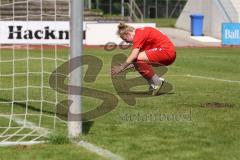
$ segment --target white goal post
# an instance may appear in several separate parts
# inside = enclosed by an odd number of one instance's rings
[[[57,107],[60,102],[68,99],[73,101],[69,109],[69,113],[76,114],[81,113],[81,106],[82,104],[81,95],[71,95],[71,90],[66,94],[60,93],[53,89],[49,83],[49,78],[56,69],[63,64],[73,58],[81,56],[83,49],[83,11],[84,9],[83,0],[0,0],[0,30],[0,122],[0,146],[37,144],[45,142],[50,133],[58,132],[72,138],[78,138],[82,132],[82,124],[81,119],[67,121],[67,113],[64,115],[66,119],[59,118]],[[70,77],[64,82],[74,86],[81,86],[81,67],[79,67],[66,77]],[[9,38],[6,44],[4,38]]]
[[[72,0],[71,9],[71,37],[70,41],[71,51],[71,59],[81,56],[83,51],[83,46],[82,48],[83,40],[83,12],[84,8],[83,1],[81,0]],[[69,136],[73,138],[78,138],[80,134],[82,131],[82,122],[78,119],[74,121],[69,120],[68,124]],[[74,114],[78,114],[81,113],[81,95],[71,95],[72,91],[70,90],[69,89],[70,94],[69,95],[69,99],[74,100],[69,109],[69,113],[70,112]],[[81,66],[74,71],[70,74],[70,85],[81,86],[82,86],[81,81]]]

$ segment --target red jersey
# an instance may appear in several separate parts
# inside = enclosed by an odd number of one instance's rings
[[[175,50],[175,48],[173,44],[167,36],[158,30],[154,28],[150,27],[142,27],[144,28],[139,28],[135,30],[135,35],[133,39],[133,49],[135,48],[139,48],[141,52],[142,51],[143,51],[155,48],[161,48],[164,50],[171,50],[171,51]]]

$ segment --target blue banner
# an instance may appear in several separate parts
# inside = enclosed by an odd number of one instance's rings
[[[223,23],[222,26],[222,45],[240,45],[240,23]]]

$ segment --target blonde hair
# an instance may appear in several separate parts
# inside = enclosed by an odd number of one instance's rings
[[[134,31],[134,27],[127,25],[126,24],[121,22],[118,26],[118,29],[117,34],[120,36],[126,33],[126,32],[130,32]]]

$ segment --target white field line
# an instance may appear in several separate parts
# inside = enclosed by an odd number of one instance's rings
[[[107,150],[103,149],[85,141],[81,141],[77,143],[77,145],[82,147],[101,156],[111,160],[123,160],[123,158]],[[19,125],[21,125],[25,127],[26,128],[32,129],[36,129],[37,127],[37,132],[41,134],[42,135],[46,135],[51,132],[48,129],[40,127],[31,122],[24,120],[15,116],[10,117],[7,118],[12,120]],[[11,142],[7,141],[2,143],[0,141],[0,146],[5,146],[22,145],[30,145],[44,143],[43,141],[39,141],[21,142]]]
[[[201,76],[193,75],[187,74],[189,75],[185,75],[185,77],[195,78],[204,79],[216,81],[218,81],[230,83],[240,83],[240,81],[234,80],[221,79],[217,78],[209,77]]]
[[[81,141],[76,144],[84,148],[97,154],[108,159],[113,160],[123,160],[124,158],[109,151],[96,146],[92,144],[85,141]]]
[[[21,125],[25,127],[25,128],[32,129],[36,129],[37,133],[43,134],[47,135],[46,134],[50,133],[50,131],[48,129],[44,128],[38,126],[33,123],[26,120],[24,120],[15,116],[10,117],[12,118],[8,118],[12,120],[19,125]]]
[[[40,127],[31,122],[25,120],[17,117],[15,116],[5,116],[5,118],[6,118],[13,121],[19,125],[23,127],[22,128],[14,134],[9,137],[1,142],[0,141],[0,146],[2,147],[6,146],[23,145],[32,145],[37,144],[44,143],[44,141],[37,141],[33,140],[27,141],[20,141],[20,140],[15,142],[11,141],[6,141],[10,138],[15,136],[14,135],[24,128],[27,128],[32,130],[35,131],[40,134],[39,137],[45,136],[51,132],[48,129]]]
[[[34,141],[20,142],[13,142],[8,141],[4,142],[0,142],[0,147],[17,146],[15,145],[30,145],[41,144],[45,142],[43,141]]]
[[[194,78],[203,79],[217,81],[225,82],[230,83],[240,83],[240,81],[236,80],[218,79],[220,78],[209,77],[196,75],[185,74],[187,75],[183,74],[182,75],[180,74],[178,75],[164,75],[164,77],[187,77]],[[111,77],[111,75],[109,74],[100,74],[99,77]],[[135,74],[131,74],[133,75],[128,75],[125,77],[139,77],[139,75]],[[86,75],[89,76],[96,76],[94,75]]]
[[[123,160],[123,158],[109,151],[96,146],[92,144],[85,141],[81,141],[76,144],[84,148],[101,156],[107,158],[111,160]],[[15,117],[11,119],[16,122],[16,123],[20,125],[24,125],[25,123],[25,127],[28,128],[33,129],[31,128],[36,128],[39,127],[34,124],[34,123],[27,121],[26,120],[24,124],[24,121],[22,119]],[[47,129],[43,128],[39,128],[38,132],[42,134],[47,132],[48,133],[50,132]]]

